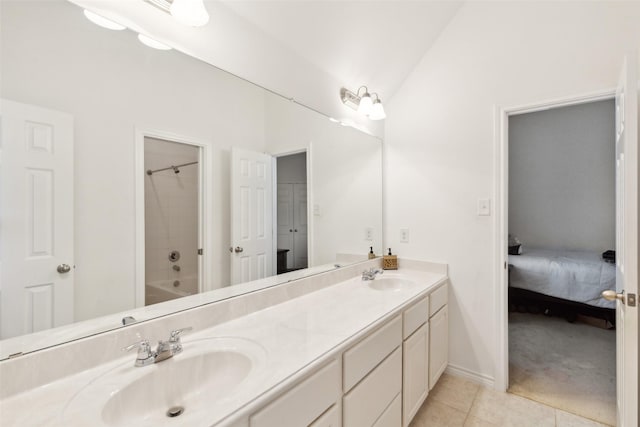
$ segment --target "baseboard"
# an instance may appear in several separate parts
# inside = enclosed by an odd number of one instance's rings
[[[460,367],[455,365],[449,364],[446,369],[445,373],[455,376],[463,378],[473,382],[490,388],[494,388],[495,384],[494,378],[488,375],[476,373],[465,368]]]

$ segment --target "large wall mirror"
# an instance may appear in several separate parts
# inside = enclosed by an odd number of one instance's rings
[[[0,6],[1,98],[1,196],[0,359],[15,353],[24,353],[161,315],[367,259],[370,245],[378,255],[382,250],[381,140],[351,128],[342,126],[320,114],[180,52],[151,49],[139,43],[131,31],[108,31],[89,22],[78,7],[62,0],[2,2]]]

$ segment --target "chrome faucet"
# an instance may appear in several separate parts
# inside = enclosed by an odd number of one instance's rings
[[[381,269],[377,269],[371,268],[368,270],[363,271],[362,276],[362,280],[365,281],[374,280],[377,274],[383,274],[383,270]]]
[[[180,329],[170,332],[170,337],[168,341],[160,340],[155,351],[152,350],[148,340],[144,339],[140,341],[123,348],[122,351],[129,351],[135,348],[138,348],[137,357],[133,366],[141,367],[160,362],[182,352],[183,348],[180,339],[180,334],[186,331],[192,330],[192,326]]]

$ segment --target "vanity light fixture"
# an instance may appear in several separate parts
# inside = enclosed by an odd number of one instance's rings
[[[376,93],[374,93],[376,99],[373,102],[370,113],[369,114],[369,119],[374,120],[381,120],[386,118],[386,115],[382,104],[381,101]]]
[[[91,11],[84,9],[83,13],[84,13],[85,17],[95,24],[99,26],[107,29],[120,31],[126,29],[127,27],[104,17]]]
[[[346,105],[373,120],[381,120],[387,117],[386,115],[380,99],[376,93],[370,94],[366,86],[361,86],[356,93],[353,92],[345,88],[341,88],[340,94],[342,102]],[[371,97],[375,94],[375,100]]]
[[[204,5],[203,0],[145,0],[146,2],[171,15],[179,22],[185,25],[195,27],[200,27],[206,25],[209,21],[209,15]]]
[[[139,41],[149,47],[160,50],[170,50],[173,49],[169,46],[154,39],[150,37],[140,33],[138,36]]]

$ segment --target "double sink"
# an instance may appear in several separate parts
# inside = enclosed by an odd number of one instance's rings
[[[101,374],[83,386],[66,404],[61,415],[63,425],[99,425],[98,419],[105,426],[156,426],[174,417],[182,425],[199,425],[215,407],[234,398],[237,393],[250,386],[251,379],[259,375],[267,360],[267,351],[258,343],[249,339],[234,337],[213,337],[189,340],[184,345],[184,353],[161,362],[142,367],[134,367],[132,358]],[[374,291],[394,292],[415,287],[419,284],[395,272],[386,273],[369,280],[354,279],[356,286],[365,286]]]

